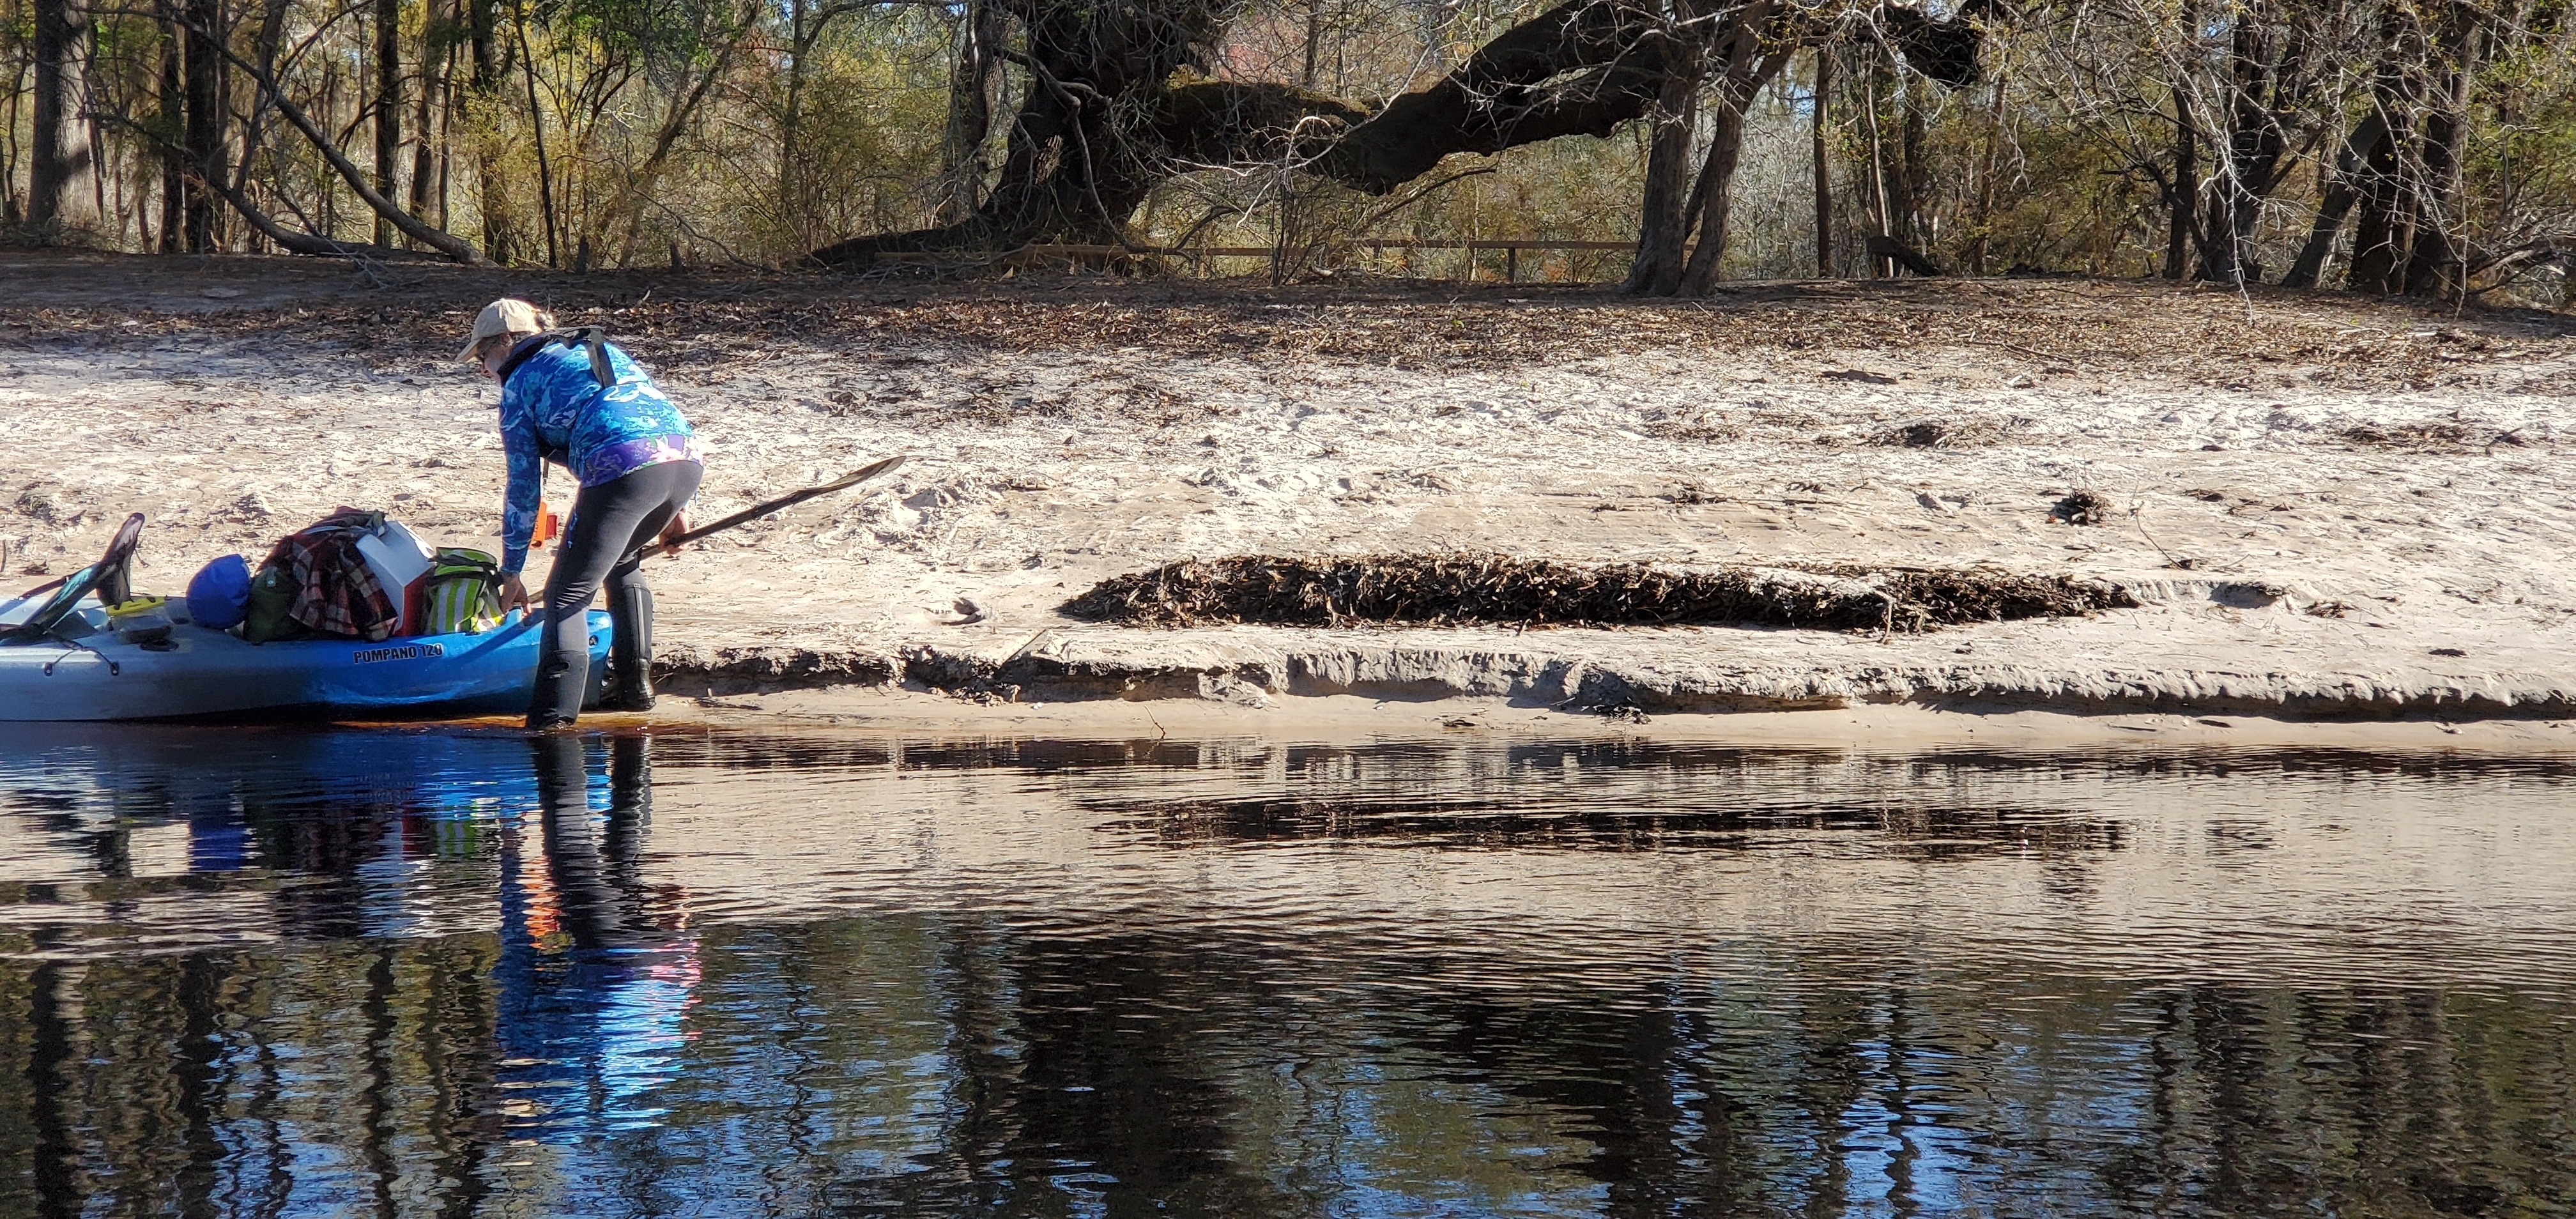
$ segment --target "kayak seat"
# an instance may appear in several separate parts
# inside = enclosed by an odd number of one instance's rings
[[[130,567],[145,520],[144,514],[134,513],[120,527],[99,561],[66,576],[50,598],[21,623],[0,631],[0,643],[32,643],[55,635],[83,598],[95,594],[102,605],[117,605],[131,598]]]

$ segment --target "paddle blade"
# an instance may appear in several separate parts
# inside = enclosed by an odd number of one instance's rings
[[[907,459],[906,455],[899,454],[875,462],[849,474],[835,482],[811,489],[816,493],[825,493],[845,489],[870,480],[899,468]]]

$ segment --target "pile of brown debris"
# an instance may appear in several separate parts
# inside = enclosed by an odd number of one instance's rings
[[[1486,553],[1420,555],[1394,554],[1310,558],[1249,555],[1180,562],[1103,581],[1061,606],[1070,617],[1132,625],[1179,626],[1238,623],[1320,626],[1360,624],[1566,626],[1657,625],[1733,625],[1915,631],[1950,625],[2047,616],[2076,616],[2138,604],[2122,586],[2063,575],[2015,574],[1992,569],[1734,568],[1698,569],[1631,563],[1588,565]]]

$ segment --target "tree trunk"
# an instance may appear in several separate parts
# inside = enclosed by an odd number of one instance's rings
[[[2254,261],[2253,237],[2262,204],[2281,178],[2281,162],[2288,150],[2289,126],[2306,103],[2308,59],[2313,42],[2307,27],[2277,20],[2267,8],[2252,6],[2238,14],[2231,40],[2227,81],[2227,150],[2209,200],[2201,274],[2204,280],[2240,286],[2261,280],[2262,270]]]
[[[2403,35],[2393,39],[2373,79],[2374,113],[2387,134],[2364,159],[2353,257],[2347,273],[2347,285],[2354,290],[2392,294],[2402,289],[2402,270],[2411,258],[2414,200],[2412,156],[2412,61],[2420,58]]]
[[[1640,232],[1635,259],[1623,290],[1633,294],[1668,296],[1677,291],[1684,273],[1688,227],[1686,179],[1689,173],[1699,80],[1696,71],[1685,62],[1690,53],[1685,47],[1667,51],[1664,82],[1650,119],[1649,151],[1640,207]]]
[[[33,46],[35,87],[28,223],[51,236],[73,236],[96,231],[101,219],[93,121],[90,116],[87,72],[92,42],[92,24],[86,0],[35,0]]]
[[[191,253],[211,253],[220,247],[218,195],[213,187],[225,181],[229,171],[227,152],[229,117],[228,69],[221,40],[226,36],[220,0],[186,0],[185,73],[186,122],[183,142],[189,167],[187,178],[186,246]]]
[[[809,6],[805,0],[786,0],[785,9],[789,24],[789,51],[785,69],[785,91],[777,122],[778,157],[775,184],[777,213],[782,221],[793,225],[805,213],[800,203],[799,173],[802,166],[802,102],[806,76],[811,67],[806,19]]]
[[[2431,105],[2424,124],[2421,189],[2417,196],[2419,215],[2416,238],[2404,274],[2406,291],[2457,300],[2466,287],[2465,220],[2463,181],[2468,98],[2478,56],[2478,31],[2472,18],[2454,8],[2431,75]]]
[[[19,56],[9,66],[9,79],[5,89],[0,91],[0,129],[12,133],[12,138],[0,139],[0,225],[18,227],[25,222],[25,200],[17,188],[19,161],[25,149],[13,135],[18,129],[21,108],[20,99],[28,94],[27,76],[30,65],[28,57]]]
[[[1741,109],[1721,106],[1713,121],[1712,139],[1702,170],[1702,184],[1696,192],[1700,197],[1696,228],[1697,238],[1680,285],[1680,292],[1691,297],[1706,296],[1717,282],[1720,263],[1728,240],[1732,182],[1740,161],[1744,120]]]
[[[389,199],[396,196],[401,133],[401,68],[399,52],[401,0],[374,0],[374,92],[371,109],[374,140],[374,186],[378,193]],[[375,222],[375,244],[390,247],[396,238],[391,220],[380,215]]]
[[[2191,116],[2186,84],[2177,78],[2172,90],[2175,118],[2174,166],[2167,187],[2169,221],[2163,277],[2178,283],[2185,275],[2197,196],[2199,192],[2195,146],[2196,126]]]
[[[508,265],[516,260],[511,237],[509,198],[501,181],[498,141],[489,124],[489,115],[499,107],[505,69],[503,45],[497,31],[497,0],[464,0],[470,68],[469,82],[475,104],[483,119],[471,132],[473,165],[485,255],[497,264]]]
[[[1993,81],[1987,117],[1988,125],[1973,194],[1974,206],[1973,234],[1967,255],[1971,275],[1983,276],[1987,271],[1990,238],[2005,137],[2007,80],[2000,75]]]
[[[1885,241],[1893,241],[1891,208],[1889,202],[1885,144],[1880,119],[1880,86],[1885,74],[1873,48],[1863,79],[1863,112],[1867,126],[1868,172],[1862,184],[1866,216],[1875,237]],[[1869,277],[1894,276],[1893,265],[1872,253],[1866,260]]]
[[[1395,97],[1374,112],[1291,86],[1208,81],[1172,84],[1173,73],[1214,44],[1224,17],[1219,7],[1157,13],[1154,22],[1122,21],[1120,6],[1013,4],[1028,51],[998,48],[1001,57],[1030,70],[1030,79],[985,199],[972,216],[936,228],[855,238],[815,250],[810,258],[825,265],[865,264],[884,251],[1005,249],[1032,240],[1117,241],[1126,219],[1155,184],[1182,164],[1279,165],[1293,160],[1307,172],[1368,193],[1386,194],[1429,171],[1454,152],[1492,153],[1569,134],[1604,136],[1649,110],[1658,93],[1660,58],[1642,41],[1660,27],[1632,6],[1567,0],[1502,33],[1429,87]]]
[[[1303,67],[1300,80],[1301,87],[1312,91],[1317,85],[1319,52],[1323,37],[1323,0],[1309,0],[1304,44]]]
[[[1741,156],[1746,112],[1762,89],[1785,67],[1793,47],[1784,44],[1766,53],[1758,45],[1758,34],[1769,21],[1770,4],[1757,0],[1744,9],[1716,91],[1711,143],[1694,193],[1697,239],[1682,280],[1681,292],[1694,297],[1707,295],[1718,281],[1721,263],[1730,234],[1731,189]]]
[[[111,248],[149,248],[150,230],[146,227],[145,204],[146,184],[138,180],[109,155],[103,128],[94,126],[94,158],[102,168],[101,182],[110,204],[110,221],[107,228],[111,236]],[[130,219],[135,233],[130,244],[125,239],[125,228]]]
[[[413,214],[445,227],[444,206],[432,211],[439,165],[446,152],[436,125],[443,113],[447,79],[455,57],[443,0],[429,0],[424,10],[420,65],[421,82],[414,122],[414,153],[407,209]]]
[[[210,186],[243,218],[250,230],[243,233],[240,248],[253,252],[268,252],[267,245],[276,243],[276,238],[244,209],[250,195],[250,176],[256,159],[252,152],[261,146],[267,107],[254,107],[240,129],[240,145],[245,154],[235,159],[229,184],[218,178]],[[251,70],[253,79],[272,78],[284,53],[285,31],[294,0],[266,0],[255,32],[252,50],[256,58]],[[216,62],[219,69],[225,66],[219,58]]]
[[[1900,108],[1899,181],[1893,185],[1898,206],[1891,220],[1891,233],[1910,248],[1929,253],[1936,233],[1926,232],[1923,214],[1929,167],[1926,162],[1925,144],[1928,132],[1921,98],[1922,82],[1918,77],[1903,81],[1897,99]]]
[[[539,173],[539,195],[546,240],[547,266],[560,266],[559,231],[554,200],[550,161],[545,144],[543,115],[538,96],[532,49],[526,35],[524,6],[514,3],[513,16],[518,56],[521,61],[534,147]]]
[[[159,110],[155,133],[161,143],[158,159],[161,171],[160,217],[157,248],[163,254],[182,252],[183,220],[186,206],[185,181],[186,164],[181,142],[185,121],[180,28],[175,21],[164,19],[163,26],[165,40],[159,67]]]
[[[471,52],[471,83],[478,89],[498,88],[502,68],[500,61],[501,49],[497,37],[496,0],[463,0],[465,7],[466,39]]]
[[[2245,265],[2259,198],[2251,180],[2257,151],[2252,142],[2260,137],[2262,122],[2257,96],[2262,84],[2258,57],[2251,44],[2255,27],[2250,15],[2240,12],[2234,24],[2225,81],[2224,136],[2205,198],[2199,279],[2238,286],[2246,282]]]
[[[1812,177],[1817,275],[1824,279],[1833,275],[1833,209],[1828,149],[1829,103],[1832,79],[1833,53],[1831,47],[1817,47],[1815,53],[1811,130]]]
[[[2356,200],[2356,185],[2365,159],[2372,155],[2387,135],[2383,116],[2375,108],[2358,123],[2341,150],[2321,198],[2309,237],[2281,282],[2285,288],[2312,288],[2318,281],[2336,237]]]
[[[943,140],[938,219],[943,223],[959,223],[974,214],[987,174],[983,150],[991,131],[994,80],[1001,62],[998,52],[1008,36],[1008,14],[992,0],[969,0],[964,19],[962,41],[952,75],[946,131]]]

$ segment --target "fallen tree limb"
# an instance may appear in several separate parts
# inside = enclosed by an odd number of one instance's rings
[[[200,180],[264,236],[283,249],[299,255],[361,259],[393,260],[420,257],[413,251],[361,243],[342,242],[316,233],[291,229],[249,200],[240,183]],[[152,128],[116,114],[103,112],[95,117],[126,129],[159,146],[165,152],[180,152],[180,147]]]
[[[373,210],[405,235],[458,262],[479,267],[490,264],[470,243],[419,220],[375,190],[368,182],[368,175],[343,155],[328,136],[302,109],[287,98],[272,74],[233,50],[223,38],[180,16],[159,10],[96,10],[172,22],[194,33],[255,82],[266,100],[318,150],[339,177]],[[263,226],[262,231],[297,253],[321,253],[320,249],[300,249]],[[218,192],[239,210],[242,199],[236,191],[218,187]],[[260,228],[260,220],[244,210],[244,218]],[[317,238],[336,248],[357,248]]]

